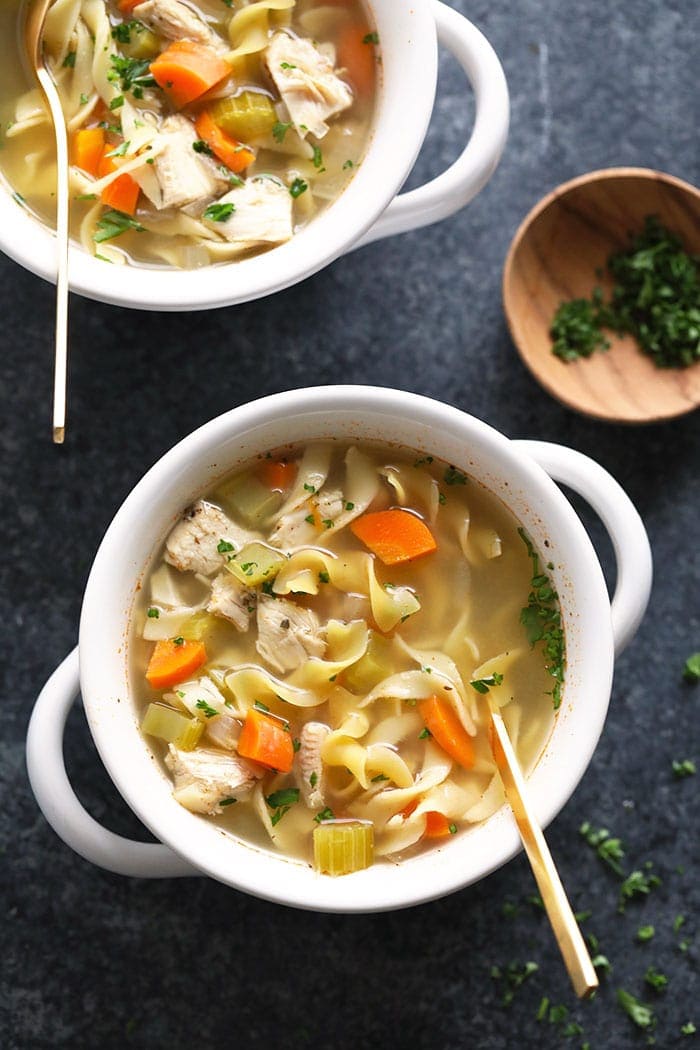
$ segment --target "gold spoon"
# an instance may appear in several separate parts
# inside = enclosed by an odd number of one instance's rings
[[[46,16],[53,0],[30,0],[27,10],[24,38],[27,55],[48,104],[55,133],[57,173],[56,228],[57,258],[55,348],[53,412],[53,442],[62,445],[65,435],[67,351],[68,270],[68,223],[69,201],[68,178],[68,142],[64,115],[56,86],[45,63],[43,47],[43,33]]]
[[[577,996],[581,998],[588,998],[599,985],[599,980],[542,832],[535,817],[528,797],[526,784],[502,717],[489,697],[490,726],[489,737],[493,754],[529,860],[551,925]]]

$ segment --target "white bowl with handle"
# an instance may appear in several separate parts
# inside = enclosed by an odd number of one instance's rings
[[[476,881],[511,858],[521,848],[518,832],[508,806],[474,829],[465,830],[436,849],[400,863],[376,862],[371,868],[335,879],[315,873],[309,865],[249,844],[182,808],[173,798],[171,781],[139,732],[140,713],[131,688],[128,654],[130,620],[143,574],[184,507],[226,473],[270,449],[291,443],[325,439],[395,442],[455,464],[502,499],[554,566],[551,576],[559,594],[566,640],[567,669],[562,702],[550,737],[528,781],[538,819],[545,827],[564,805],[585,772],[603,727],[610,695],[615,655],[631,640],[647,606],[651,584],[651,553],[643,523],[626,494],[604,469],[581,453],[550,443],[511,440],[471,415],[419,395],[375,387],[329,386],[279,393],[237,408],[209,422],[170,450],[139,482],[115,516],[96,555],[84,597],[78,647],[52,675],[35,704],[28,733],[27,756],[31,786],[48,821],[67,844],[94,864],[125,875],[148,877],[207,875],[256,896],[301,908],[351,912],[399,908],[439,897]],[[161,844],[136,843],[109,832],[87,814],[70,786],[63,761],[63,736],[66,717],[79,691],[100,757],[120,793]],[[555,481],[580,493],[600,516],[611,538],[617,563],[617,587],[610,603],[599,562],[584,527]]]
[[[381,43],[382,70],[376,113],[366,154],[348,187],[333,204],[285,244],[252,258],[193,270],[174,270],[135,265],[112,266],[71,244],[68,274],[71,290],[87,297],[128,307],[167,311],[203,309],[235,304],[270,294],[308,277],[354,247],[438,221],[454,213],[477,194],[495,170],[507,137],[509,118],[508,92],[501,64],[486,38],[467,19],[439,0],[413,0],[412,4],[388,0],[372,0],[370,7]],[[450,50],[466,73],[475,94],[475,118],[468,143],[447,170],[419,188],[399,194],[423,143],[433,110],[437,80],[437,42]],[[0,185],[0,249],[31,271],[51,281],[56,281],[56,247],[54,234],[16,200],[8,185]]]

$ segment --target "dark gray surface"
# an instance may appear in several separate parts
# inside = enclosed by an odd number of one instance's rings
[[[455,2],[489,37],[504,61],[512,97],[512,133],[500,168],[483,194],[452,221],[356,252],[294,289],[256,304],[204,314],[157,316],[72,300],[69,438],[62,450],[49,445],[52,288],[0,259],[2,543],[3,709],[0,751],[3,934],[0,1044],[8,1050],[49,1047],[164,1048],[362,1047],[475,1048],[590,1046],[625,1050],[647,1042],[614,1002],[620,986],[656,1007],[658,1047],[694,1044],[679,1028],[692,1019],[697,1028],[698,779],[673,780],[672,759],[699,758],[698,727],[700,692],[679,680],[684,658],[700,648],[698,538],[699,415],[651,428],[630,430],[581,419],[551,400],[521,367],[504,327],[500,299],[501,268],[509,240],[529,207],[556,183],[590,169],[619,164],[654,166],[698,182],[697,2],[617,3]],[[656,559],[653,602],[636,640],[618,661],[610,713],[600,746],[580,787],[547,834],[575,907],[593,911],[583,928],[597,936],[614,969],[594,1003],[576,1005],[544,917],[523,901],[535,888],[522,856],[477,886],[415,910],[367,917],[317,916],[262,903],[207,880],[145,882],[106,875],[71,853],[48,828],[31,798],[24,768],[23,742],[31,705],[43,681],[76,641],[81,592],[100,537],[126,493],[160,454],[194,427],[234,405],[277,390],[340,380],[395,385],[444,399],[513,435],[561,441],[594,456],[624,484],[646,520]],[[92,813],[117,832],[141,834],[98,762],[80,710],[69,721],[65,752],[73,783]],[[470,118],[457,66],[443,56],[437,113],[412,183],[438,170],[455,155]],[[626,871],[651,861],[664,882],[649,898],[616,913],[618,881],[583,843],[576,830],[584,819],[610,828],[626,842]],[[529,960],[540,965],[506,1010],[490,968]],[[585,1028],[585,1035],[571,1036],[535,1015],[545,994]],[[666,994],[644,989],[643,974],[651,963],[670,977]],[[597,523],[583,511],[610,574],[611,553]],[[638,925],[652,923],[657,935],[646,946],[635,942]],[[520,904],[513,918],[501,914],[505,900]],[[671,924],[680,913],[687,919],[677,934]]]

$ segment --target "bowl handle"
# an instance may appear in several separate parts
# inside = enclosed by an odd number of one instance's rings
[[[26,751],[29,780],[39,806],[49,824],[64,842],[80,855],[95,864],[114,873],[136,877],[161,877],[201,875],[199,871],[165,845],[144,843],[130,840],[115,834],[103,827],[88,814],[74,793],[67,776],[63,756],[63,738],[67,716],[79,692],[79,672],[77,646],[51,675],[36,701],[29,724]]]
[[[476,27],[459,13],[438,0],[432,0],[439,42],[451,51],[466,73],[474,91],[476,107],[474,124],[469,141],[457,160],[441,174],[422,186],[397,196],[389,205],[377,221],[353,247],[360,247],[381,238],[419,228],[439,221],[454,213],[474,198],[487,182],[496,168],[506,141],[509,122],[509,98],[505,76],[498,57],[488,41]]]
[[[597,463],[580,452],[552,443],[538,441],[518,440],[513,443],[538,463],[554,480],[570,487],[587,501],[601,519],[611,539],[616,560],[617,580],[611,604],[612,624],[615,653],[619,654],[634,637],[648,605],[652,581],[652,556],[649,541],[642,519],[626,493],[614,478]]]

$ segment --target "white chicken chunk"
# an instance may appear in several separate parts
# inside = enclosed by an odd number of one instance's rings
[[[192,812],[213,815],[223,813],[221,802],[233,798],[238,799],[248,794],[265,770],[253,763],[234,755],[211,749],[199,748],[190,752],[183,751],[170,744],[165,762],[173,777],[174,784],[173,797],[183,806]]]
[[[235,578],[231,573],[224,571],[214,578],[210,597],[207,606],[208,611],[231,622],[238,631],[244,633],[249,629],[251,615],[255,610],[256,592],[246,587]]]
[[[173,528],[166,541],[165,561],[181,571],[190,571],[209,576],[223,568],[226,553],[217,550],[221,542],[230,543],[234,550],[239,550],[252,536],[231,521],[220,508],[203,500],[199,500],[188,508],[180,522]]]
[[[321,628],[318,618],[314,612],[281,598],[271,598],[262,594],[258,600],[257,613],[258,636],[256,647],[261,656],[275,669],[283,673],[297,668],[310,657],[321,657],[325,650],[325,641],[321,636]]]
[[[268,176],[248,178],[241,186],[236,186],[218,200],[217,206],[232,205],[231,213],[220,221],[215,219],[204,219],[206,224],[242,252],[256,247],[281,244],[291,239],[293,234],[292,211],[293,201],[288,189],[278,181]]]
[[[330,732],[329,727],[321,722],[311,722],[304,724],[299,737],[300,743],[298,759],[298,768],[302,795],[307,806],[312,809],[323,809],[325,805],[325,776],[321,753],[322,747]]]
[[[159,137],[160,148],[154,158],[154,169],[162,194],[159,208],[179,208],[196,203],[203,204],[217,197],[229,185],[209,158],[196,152],[193,147],[198,138],[193,125],[187,118],[180,115],[173,115],[164,120]]]
[[[321,528],[325,529],[332,528],[332,524],[344,510],[344,499],[339,489],[320,492],[314,501],[314,521],[309,521],[309,502],[305,503],[279,518],[269,540],[272,545],[283,550],[314,543],[319,538],[319,528],[315,521],[321,522]]]
[[[270,76],[289,112],[292,121],[301,137],[309,133],[320,139],[329,131],[327,120],[348,108],[353,103],[353,95],[349,86],[335,73],[332,62],[310,40],[292,37],[279,31],[272,38],[265,52],[264,60]]]
[[[188,7],[177,0],[147,0],[133,8],[133,18],[144,24],[159,36],[169,40],[189,40],[222,49],[221,39],[211,30],[209,26]]]

